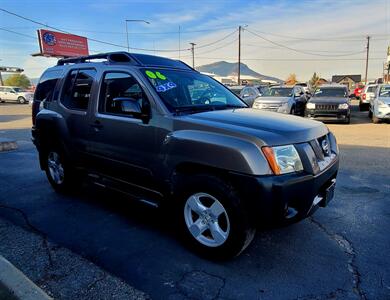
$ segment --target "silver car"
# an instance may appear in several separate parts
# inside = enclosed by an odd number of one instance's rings
[[[382,84],[384,85],[379,85],[376,91],[374,99],[370,101],[369,115],[372,119],[373,123],[378,123],[385,120],[389,121],[390,119],[390,84]]]
[[[273,86],[261,97],[256,98],[253,104],[253,109],[258,109],[277,112],[287,114],[292,114],[299,115],[303,116],[307,100],[307,95],[304,90],[301,86]]]

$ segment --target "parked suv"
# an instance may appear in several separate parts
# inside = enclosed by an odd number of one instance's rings
[[[305,92],[303,87],[299,86],[273,86],[266,90],[265,89],[262,96],[255,99],[253,104],[253,108],[263,110],[271,111],[288,114],[298,115],[303,116],[308,96]]]
[[[60,192],[76,189],[84,177],[99,186],[121,191],[142,202],[156,206],[165,205],[170,208],[180,233],[191,248],[208,257],[221,259],[238,255],[249,245],[259,224],[265,222],[292,223],[311,215],[317,208],[326,206],[333,196],[339,162],[338,149],[334,135],[320,122],[252,109],[227,88],[213,79],[194,70],[182,62],[148,55],[119,52],[59,60],[56,66],[44,71],[34,96],[32,137],[39,152],[40,165],[54,189]]]
[[[366,85],[361,95],[359,102],[359,109],[360,111],[369,110],[370,103],[373,98],[374,100],[376,90],[378,86],[377,84],[368,84],[370,85]]]
[[[24,104],[29,102],[33,97],[33,93],[29,92],[24,89],[19,87],[7,86],[0,86],[0,102],[17,102],[21,104]]]
[[[340,121],[349,124],[351,112],[350,107],[350,101],[347,87],[343,85],[323,85],[316,89],[312,98],[307,102],[306,108],[305,115],[310,118],[315,119],[319,119],[325,121],[329,120],[334,121]]]

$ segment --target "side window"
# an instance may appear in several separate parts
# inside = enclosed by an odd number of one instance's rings
[[[40,79],[35,92],[34,96],[34,100],[41,101],[51,101],[55,87],[60,77],[62,72],[60,70],[56,71],[48,71],[44,73]]]
[[[98,109],[99,113],[117,115],[131,117],[137,117],[137,111],[139,112],[143,111],[149,106],[149,102],[142,88],[135,78],[128,73],[116,72],[109,72],[104,75],[101,87],[99,101],[99,105]]]
[[[83,111],[87,110],[90,99],[90,94],[96,71],[92,69],[86,69],[84,70],[73,70],[68,76],[65,83],[61,101],[64,106],[70,109]]]

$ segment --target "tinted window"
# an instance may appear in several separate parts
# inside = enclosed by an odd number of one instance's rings
[[[379,96],[382,97],[390,97],[390,86],[382,86],[380,90]]]
[[[373,94],[376,90],[376,86],[370,86],[368,87],[367,88],[367,92],[372,92]]]
[[[181,108],[186,109],[222,109],[233,106],[246,107],[244,103],[228,89],[208,76],[195,72],[172,70],[147,69],[143,70],[144,75],[149,81],[160,97],[171,111],[179,111]]]
[[[116,98],[129,98],[129,100],[136,101],[140,108],[147,106],[149,102],[148,101],[145,94],[142,89],[140,85],[133,76],[130,75],[130,74],[118,72],[111,72],[105,74],[102,84],[100,97],[99,104],[99,112],[103,113],[119,115],[123,115],[130,116],[125,111],[122,106],[126,102],[115,101]]]
[[[39,82],[34,95],[34,100],[42,101],[47,100],[45,101],[50,101],[52,98],[53,93],[56,85],[60,77],[62,72],[59,70],[57,71],[48,71],[43,74]]]
[[[92,69],[86,70],[74,70],[69,74],[65,84],[62,99],[61,101],[66,108],[77,110],[87,110],[90,99],[90,95],[92,86],[96,71]]]

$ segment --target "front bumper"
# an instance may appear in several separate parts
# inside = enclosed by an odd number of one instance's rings
[[[390,118],[390,106],[386,106],[388,107],[378,107],[375,113],[375,115],[377,118],[385,120],[389,120]]]
[[[320,207],[326,206],[329,199],[326,198],[327,189],[335,183],[339,165],[338,156],[324,171],[317,175],[312,175],[303,173],[297,174],[288,174],[276,176],[246,176],[239,174],[231,174],[239,192],[242,198],[244,198],[252,221],[255,225],[286,224],[296,222],[311,215]]]
[[[321,111],[314,109],[306,109],[305,112],[305,116],[312,119],[324,120],[324,121],[328,120],[332,120],[343,121],[350,117],[350,110],[348,109],[341,109],[333,111]]]

